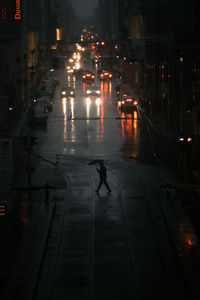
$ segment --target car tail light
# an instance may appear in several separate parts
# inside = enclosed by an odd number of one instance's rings
[[[136,101],[134,101],[134,105],[137,105],[139,103]]]
[[[88,74],[85,76],[89,77],[92,75]]]
[[[107,76],[109,74],[107,73],[103,74]]]
[[[102,77],[105,75],[103,74],[99,75]]]
[[[85,74],[84,76],[83,74],[83,78],[86,78]]]
[[[109,77],[112,77],[112,74],[109,74]]]
[[[93,74],[92,78],[96,77],[94,76]]]
[[[120,103],[125,104],[125,102],[123,101]]]
[[[127,99],[127,102],[131,102],[134,101],[130,98],[131,99]]]

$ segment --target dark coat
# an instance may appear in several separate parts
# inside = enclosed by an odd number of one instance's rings
[[[98,172],[101,180],[106,180],[107,178],[107,172],[106,167],[102,165],[101,167],[100,165],[100,169],[97,169]]]

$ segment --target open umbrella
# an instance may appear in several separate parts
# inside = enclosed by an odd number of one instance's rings
[[[103,160],[101,159],[95,159],[97,160],[92,160],[91,163],[90,161],[88,165],[94,165],[98,163],[101,164],[103,163]]]

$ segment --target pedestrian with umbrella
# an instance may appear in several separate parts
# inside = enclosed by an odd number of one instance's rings
[[[106,187],[108,191],[108,192],[106,193],[111,194],[111,190],[107,182],[107,170],[105,166],[104,167],[104,163],[103,160],[95,160],[91,162],[90,161],[89,165],[93,165],[94,164],[99,163],[100,167],[101,168],[97,168],[97,172],[99,173],[99,184],[95,192],[97,192],[98,193],[103,183]]]

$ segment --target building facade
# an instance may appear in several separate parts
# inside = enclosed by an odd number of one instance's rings
[[[2,101],[6,101],[12,112],[12,117],[16,111],[17,113],[29,104],[29,99],[37,87],[45,70],[49,67],[49,62],[51,53],[49,49],[55,43],[58,38],[58,29],[60,34],[60,39],[70,39],[72,7],[71,1],[67,0],[57,1],[53,0],[49,1],[47,0],[31,1],[25,0],[17,2],[10,0],[0,0],[0,30],[1,34],[0,41],[0,87],[1,99],[0,107],[1,115],[11,115],[10,111],[5,111],[6,105],[2,104]]]

